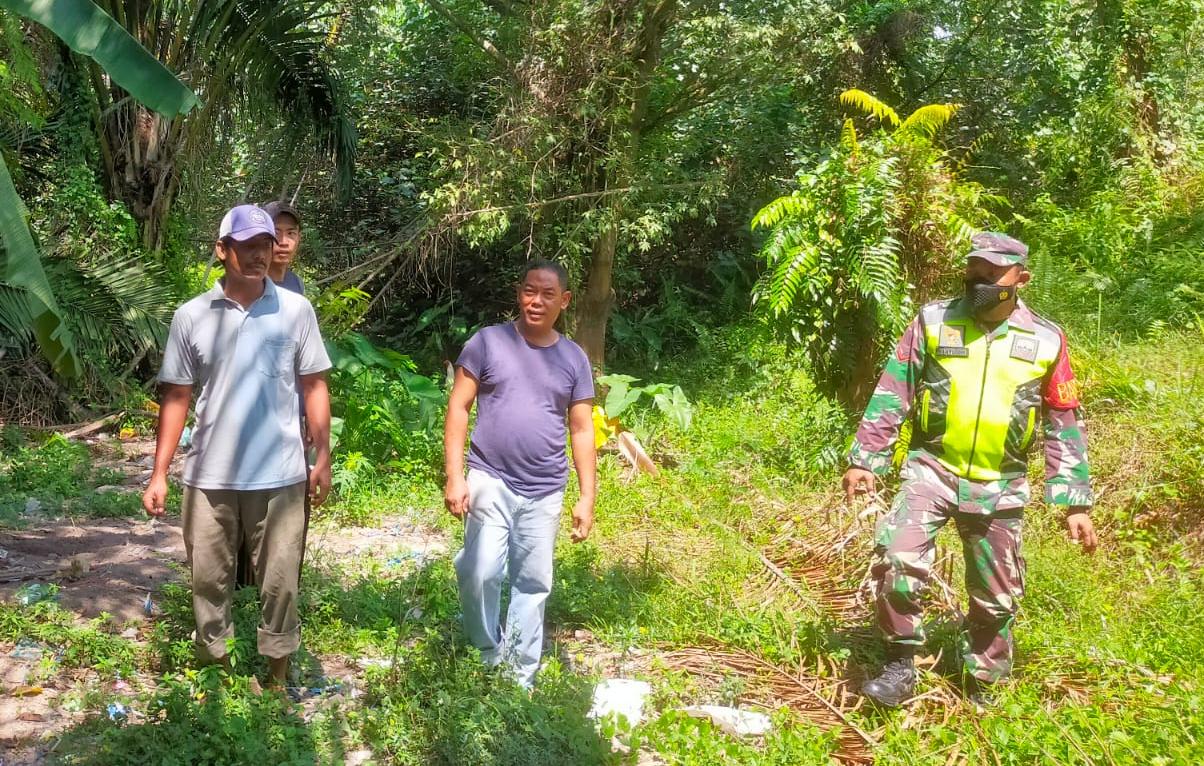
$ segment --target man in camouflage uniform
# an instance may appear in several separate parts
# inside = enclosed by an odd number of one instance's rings
[[[1019,301],[1017,291],[1029,281],[1026,245],[1010,237],[990,232],[974,236],[967,264],[964,296],[925,305],[898,342],[867,408],[851,450],[843,483],[850,502],[856,492],[870,490],[889,471],[901,426],[910,416],[913,430],[900,488],[889,512],[878,525],[872,574],[875,587],[877,622],[888,643],[888,662],[880,675],[863,685],[864,694],[883,705],[896,706],[912,696],[915,688],[914,652],[924,641],[920,596],[933,568],[936,532],[952,518],[962,541],[970,606],[961,638],[971,698],[986,700],[991,685],[1010,674],[1013,651],[1012,628],[1024,582],[1024,561],[1020,553],[1022,515],[1029,498],[1027,456],[1040,420],[1045,444],[1045,502],[1065,509],[1069,536],[1091,553],[1097,541],[1088,510],[1092,503],[1085,434],[1064,332]]]

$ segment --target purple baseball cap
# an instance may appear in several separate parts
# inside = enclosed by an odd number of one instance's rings
[[[218,239],[230,238],[242,242],[261,234],[269,235],[275,242],[275,229],[271,216],[259,207],[251,204],[243,204],[229,210],[222,219],[219,229]]]

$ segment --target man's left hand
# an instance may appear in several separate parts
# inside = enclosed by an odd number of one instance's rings
[[[331,483],[331,467],[329,459],[319,459],[309,472],[308,485],[308,491],[312,507],[319,507],[324,503],[329,494]]]
[[[572,515],[572,526],[571,539],[573,543],[578,543],[587,539],[594,525],[594,505],[592,501],[585,499],[579,499],[575,506]]]
[[[1090,554],[1094,552],[1099,542],[1091,518],[1087,512],[1080,510],[1072,509],[1066,518],[1069,538],[1073,542],[1081,544],[1084,551]]]

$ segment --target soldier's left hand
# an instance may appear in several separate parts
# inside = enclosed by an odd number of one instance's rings
[[[1085,552],[1093,553],[1097,547],[1098,539],[1091,518],[1087,512],[1074,510],[1066,516],[1066,520],[1070,541],[1081,544]]]

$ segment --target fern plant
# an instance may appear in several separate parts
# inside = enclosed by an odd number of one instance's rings
[[[805,350],[820,384],[852,405],[868,399],[878,363],[915,312],[917,302],[931,298],[952,276],[973,232],[997,220],[986,208],[1003,202],[981,186],[958,177],[958,167],[935,142],[940,130],[958,113],[956,104],[926,104],[902,119],[894,109],[862,90],[847,90],[839,100],[880,124],[862,137],[853,118],[844,120],[838,141],[814,167],[798,176],[798,188],[766,205],[753,219],[752,227],[769,231],[760,253],[768,266],[753,296],[776,329],[787,334]]]

